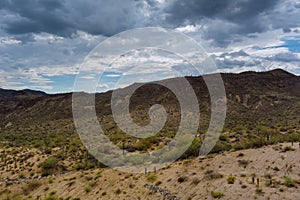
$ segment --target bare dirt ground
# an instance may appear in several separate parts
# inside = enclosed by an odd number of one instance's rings
[[[100,169],[67,173],[45,178],[34,180],[30,180],[20,183],[9,183],[5,182],[4,178],[10,178],[5,168],[1,168],[0,199],[70,199],[70,200],[78,198],[82,200],[106,199],[110,200],[119,199],[140,199],[142,200],[163,199],[163,196],[158,192],[154,192],[144,187],[145,183],[156,185],[169,191],[182,199],[226,199],[230,200],[235,199],[270,199],[281,200],[288,199],[293,200],[300,199],[300,149],[298,144],[284,143],[265,147],[258,149],[252,149],[233,152],[226,152],[222,154],[214,155],[210,155],[203,159],[197,158],[182,161],[178,161],[170,166],[155,173],[146,174],[129,174],[109,169]],[[37,159],[33,157],[31,162],[37,162]]]

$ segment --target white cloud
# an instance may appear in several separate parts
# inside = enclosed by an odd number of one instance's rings
[[[119,74],[107,74],[104,76],[108,77],[112,77],[113,78],[122,76]]]
[[[103,89],[101,90],[105,89],[109,89],[109,85],[107,84],[98,84],[97,87],[97,89]]]
[[[188,33],[195,32],[199,32],[199,30],[203,27],[199,25],[187,25],[185,26],[176,28],[175,30],[180,31],[178,32]]]
[[[7,37],[3,37],[1,38],[0,36],[0,43],[3,44],[7,45],[16,44],[21,44],[22,42],[18,40],[11,38]]]

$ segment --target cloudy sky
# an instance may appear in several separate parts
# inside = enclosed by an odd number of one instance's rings
[[[27,88],[45,91],[51,93],[72,91],[75,78],[81,64],[91,50],[95,48],[99,43],[112,36],[126,30],[145,27],[161,27],[178,31],[186,34],[199,42],[214,60],[219,70],[226,72],[238,72],[250,70],[259,71],[281,68],[300,75],[300,0],[223,0],[217,1],[205,0],[92,0],[0,0],[0,88],[21,89]],[[119,74],[111,74],[101,84],[103,90],[110,89],[109,82]],[[163,53],[159,55],[175,66],[179,66],[177,62],[170,62],[172,56]],[[151,58],[157,58],[157,52],[152,54]],[[132,59],[132,51],[127,55]],[[139,51],[135,56],[141,56]]]

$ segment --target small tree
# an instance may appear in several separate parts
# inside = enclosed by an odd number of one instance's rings
[[[257,133],[260,134],[262,134],[265,138],[266,136],[266,140],[269,141],[270,141],[271,137],[275,135],[277,131],[275,129],[271,129],[271,128],[264,126],[260,125],[258,126],[257,127]]]

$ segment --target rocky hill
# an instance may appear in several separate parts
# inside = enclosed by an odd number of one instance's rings
[[[145,174],[127,174],[109,169],[90,155],[77,135],[72,116],[72,93],[49,95],[43,92],[27,90],[17,91],[0,89],[0,199],[146,199],[160,199],[164,198],[199,199],[243,199],[247,198],[262,199],[295,199],[299,194],[299,165],[300,119],[300,77],[279,69],[266,72],[246,72],[238,74],[221,74],[225,86],[227,101],[227,115],[224,128],[216,145],[206,159],[197,159],[203,138],[209,124],[211,104],[208,91],[203,77],[186,77],[197,96],[201,113],[198,132],[190,148],[172,165],[155,173]],[[136,90],[130,100],[130,110],[133,121],[140,125],[145,125],[150,122],[148,114],[149,108],[155,104],[162,104],[167,112],[167,123],[158,134],[149,138],[139,139],[129,136],[120,130],[112,117],[111,104],[112,91],[96,94],[96,109],[98,119],[103,129],[114,144],[130,152],[148,152],[163,147],[175,136],[180,119],[179,102],[171,91],[155,82],[148,83]],[[125,91],[141,83],[135,84],[120,90]],[[171,79],[160,81],[167,82]]]
[[[247,126],[248,122],[253,123],[253,122],[268,125],[279,123],[286,120],[291,121],[293,125],[298,125],[294,118],[299,115],[300,81],[300,77],[279,69],[266,72],[246,72],[239,74],[222,74],[227,96],[228,114],[226,127],[231,128],[237,125],[234,121],[240,122],[237,124]],[[0,89],[0,127],[4,127],[10,122],[17,126],[25,124],[27,125],[52,121],[72,119],[72,93],[51,95],[36,91],[27,90],[17,91]],[[147,112],[151,105],[159,102],[175,112],[179,112],[177,99],[172,92],[154,82],[145,85],[137,90],[131,99],[131,111],[134,113],[141,113],[146,115],[136,117],[141,118],[147,121]],[[201,111],[205,114],[209,114],[210,106],[209,95],[203,77],[186,77],[192,86],[198,98]],[[110,104],[111,92],[101,93],[96,95],[96,106],[98,114],[106,116],[111,115]]]

